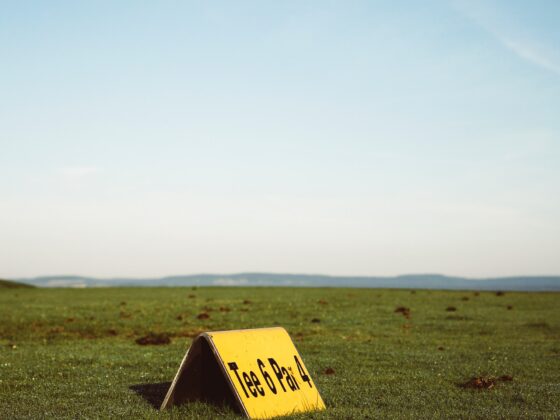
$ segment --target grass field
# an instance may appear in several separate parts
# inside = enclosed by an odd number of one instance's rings
[[[201,331],[263,327],[281,325],[290,333],[327,405],[326,412],[303,415],[295,418],[432,418],[436,417],[559,418],[560,412],[560,294],[548,293],[489,293],[360,289],[219,288],[32,289],[6,289],[0,291],[0,418],[202,418],[240,418],[230,410],[200,403],[185,405],[160,413],[153,407],[160,402],[192,338]],[[512,377],[497,381],[492,388],[471,389],[460,386],[474,377],[497,378],[505,375]],[[172,341],[165,345],[138,345],[135,340],[151,332],[166,333]],[[199,320],[197,315],[207,313],[210,318]]]

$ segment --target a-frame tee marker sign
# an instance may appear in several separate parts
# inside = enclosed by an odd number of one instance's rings
[[[284,328],[272,328],[211,332],[205,332],[196,337],[184,358],[163,402],[161,409],[189,401],[202,400],[219,404],[224,403],[229,404],[251,419],[265,419],[304,411],[323,410],[325,406],[319,393],[291,339]]]

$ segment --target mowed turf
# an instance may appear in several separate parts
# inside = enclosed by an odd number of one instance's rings
[[[0,418],[239,418],[232,410],[199,403],[186,405],[164,412],[156,410],[192,338],[201,331],[282,326],[290,333],[327,406],[326,412],[302,415],[293,418],[432,418],[437,417],[558,418],[560,411],[560,295],[552,293],[489,293],[363,289],[208,288],[123,288],[119,289],[1,289],[0,295]],[[135,340],[152,333],[171,338],[167,345],[139,345]],[[490,379],[494,386],[479,389],[460,386],[475,377]]]

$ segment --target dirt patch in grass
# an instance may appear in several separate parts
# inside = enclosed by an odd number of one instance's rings
[[[197,315],[197,319],[202,320],[204,320],[210,318],[210,316],[207,312],[203,312]]]
[[[253,302],[249,300],[247,299],[243,301],[243,304],[247,305],[252,303]]]
[[[44,324],[38,321],[34,321],[30,324],[30,328],[34,331],[38,331],[42,329],[44,325]]]
[[[536,322],[530,323],[525,324],[527,327],[541,329],[549,329],[550,327],[550,326],[547,322],[541,321],[540,322]]]
[[[507,308],[507,310],[512,310],[513,308],[513,306],[512,305],[508,305]]]
[[[327,305],[328,303],[329,302],[323,299],[321,299],[317,302],[322,305]]]
[[[324,374],[329,375],[335,374],[335,370],[333,368],[329,367],[327,367],[323,372]]]
[[[166,345],[171,343],[171,339],[169,335],[165,333],[157,333],[151,332],[146,335],[142,337],[136,338],[135,342],[140,345]]]
[[[505,292],[501,291],[498,291],[494,294],[499,297],[506,295],[505,294]]]
[[[397,313],[401,313],[405,318],[410,319],[411,315],[411,311],[410,308],[402,306],[398,307],[397,307],[394,312]]]
[[[465,296],[464,296],[460,299],[463,301],[469,301],[470,299],[469,297]]]
[[[219,309],[220,312],[229,312],[232,310],[229,307],[221,306]]]
[[[503,375],[499,377],[487,376],[483,376],[473,377],[464,383],[457,384],[459,387],[467,389],[491,389],[498,385],[499,382],[509,382],[513,381],[513,377],[509,375]]]
[[[62,326],[56,326],[49,329],[48,333],[55,334],[60,334],[64,332],[65,330],[66,329]]]
[[[304,339],[304,334],[302,332],[298,332],[294,334],[295,340],[298,341],[303,341]]]
[[[310,321],[313,323],[319,323],[322,321],[318,318],[314,318]]]
[[[448,306],[446,309],[447,312],[453,312],[457,311],[457,308],[453,306]]]

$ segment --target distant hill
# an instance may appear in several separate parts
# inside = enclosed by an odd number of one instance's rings
[[[238,274],[205,274],[174,276],[159,278],[113,278],[105,279],[77,276],[54,276],[19,279],[19,281],[39,287],[154,287],[195,286],[254,286],[261,287],[265,286],[284,287],[338,287],[361,288],[394,288],[468,290],[501,290],[538,291],[560,291],[560,276],[527,276],[475,279],[434,274],[416,274],[391,277],[361,277],[291,274],[255,273],[240,273]]]
[[[32,285],[27,283],[19,283],[17,282],[0,279],[0,289],[3,288],[29,288],[36,287]]]

